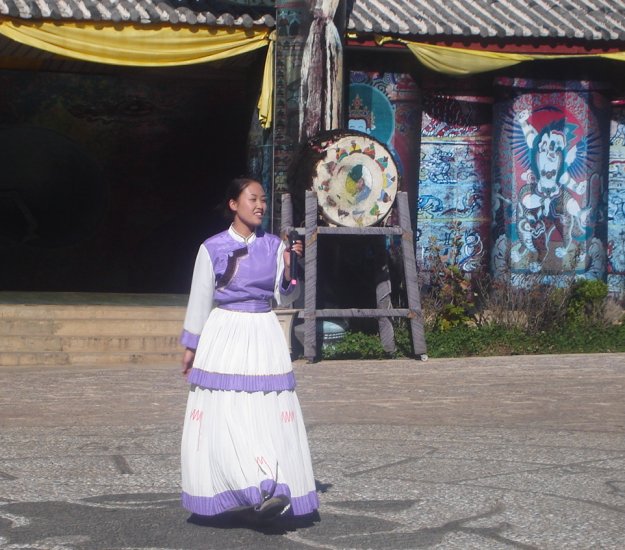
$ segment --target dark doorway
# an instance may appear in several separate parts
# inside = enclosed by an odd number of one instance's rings
[[[187,293],[196,251],[204,239],[225,227],[218,206],[228,179],[246,172],[246,143],[259,85],[264,52],[257,52],[220,65],[208,64],[180,69],[119,69],[85,64],[85,72],[0,70],[0,161],[4,171],[0,180],[0,290],[25,291]]]

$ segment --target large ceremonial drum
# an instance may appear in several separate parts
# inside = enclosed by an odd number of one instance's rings
[[[316,163],[313,167],[312,189],[317,193],[318,201],[322,214],[327,221],[333,224],[350,227],[371,226],[383,220],[390,210],[398,190],[398,173],[396,165],[389,151],[378,141],[363,133],[349,133],[341,132],[327,137],[313,145],[316,149]]]

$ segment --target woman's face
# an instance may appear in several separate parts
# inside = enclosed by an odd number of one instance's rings
[[[250,229],[255,228],[261,225],[266,209],[266,195],[264,190],[260,183],[254,181],[247,185],[236,200],[230,200],[229,205],[234,214],[234,219],[235,223],[238,221],[244,224]]]

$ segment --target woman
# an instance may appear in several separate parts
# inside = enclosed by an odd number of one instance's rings
[[[231,228],[205,241],[198,251],[181,341],[186,347],[183,358],[183,372],[191,383],[182,438],[182,503],[187,510],[203,516],[212,516],[226,512],[245,510],[264,520],[287,514],[300,516],[312,513],[319,507],[305,429],[298,400],[294,390],[295,381],[286,340],[275,314],[271,310],[271,300],[275,299],[279,305],[286,305],[295,299],[298,287],[291,284],[289,251],[278,237],[266,233],[260,228],[266,208],[266,195],[258,181],[239,177],[231,182],[226,195],[226,210],[232,220]],[[292,248],[298,255],[302,255],[302,244],[299,240]]]

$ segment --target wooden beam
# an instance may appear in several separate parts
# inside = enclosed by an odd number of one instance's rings
[[[394,317],[406,317],[417,316],[417,312],[405,308],[397,309],[376,309],[353,308],[349,309],[322,309],[311,312],[300,312],[299,316],[308,319],[309,314],[314,318],[371,318]]]
[[[321,227],[317,227],[317,233],[320,235],[324,234],[327,235],[357,235],[361,236],[366,235],[401,235],[403,230],[399,227],[327,227],[323,226]]]

